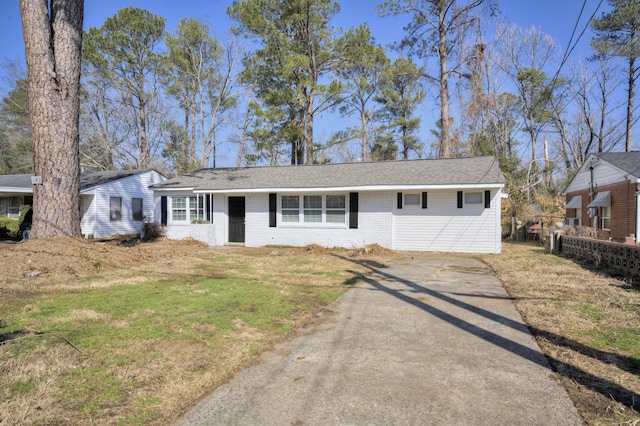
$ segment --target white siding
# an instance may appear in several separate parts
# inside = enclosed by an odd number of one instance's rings
[[[394,215],[393,228],[394,236],[392,248],[396,250],[405,250],[472,253],[499,253],[501,248],[500,221],[500,190],[492,189],[491,194],[491,208],[484,208],[484,190],[472,190],[467,192],[482,192],[483,202],[479,204],[467,204],[463,202],[463,208],[457,208],[457,190],[428,190],[428,209],[422,209],[420,205],[414,206],[405,206],[399,210],[394,203],[393,210]]]
[[[306,224],[286,224],[281,222],[280,206],[280,194],[278,194],[278,216],[277,227],[269,228],[268,203],[268,194],[251,194],[246,197],[246,216],[245,245],[250,246],[281,245],[304,246],[313,243],[328,247],[362,247],[366,245],[375,243],[385,247],[391,248],[391,233],[390,193],[376,192],[360,192],[359,196],[358,229],[349,229],[349,193],[339,193],[346,196],[346,209],[347,213],[344,225],[320,224],[313,226]]]
[[[167,196],[167,225],[166,234],[167,238],[178,240],[190,237],[212,246],[219,245],[223,245],[229,238],[225,238],[226,222],[227,218],[226,213],[226,197],[221,194],[215,194],[213,198],[213,224],[191,224],[189,219],[182,221],[175,221],[172,216],[172,197],[191,197],[195,194],[186,192],[178,193],[162,193],[158,192],[156,195],[156,222],[159,222],[161,213],[160,200],[161,196]],[[186,216],[189,217],[189,212]]]
[[[428,209],[422,209],[420,205],[396,209],[396,192],[382,191],[359,192],[358,229],[348,229],[349,194],[345,192],[347,217],[344,225],[322,224],[288,224],[281,221],[281,194],[278,194],[277,227],[269,227],[269,195],[264,193],[232,194],[245,197],[245,245],[252,247],[272,245],[303,246],[310,244],[317,244],[328,247],[360,247],[374,243],[391,249],[400,250],[481,253],[499,253],[501,248],[500,219],[500,190],[493,188],[491,192],[491,208],[484,208],[484,189],[477,189],[469,192],[482,192],[483,202],[479,204],[464,205],[462,209],[457,209],[457,190],[428,190]],[[191,194],[167,194],[169,211],[167,237],[173,239],[190,237],[206,242],[211,245],[225,245],[228,241],[228,197],[217,194],[214,198],[214,225],[206,229],[187,223],[171,222],[171,195],[189,196]],[[157,197],[164,194],[157,192]]]
[[[121,234],[138,234],[143,226],[143,221],[132,221],[132,198],[143,198],[143,215],[153,220],[154,215],[155,203],[153,192],[148,186],[166,179],[153,170],[120,179],[101,185],[92,190],[95,194],[93,203],[95,210],[95,220],[92,233],[94,238],[101,238]],[[109,215],[110,197],[122,197],[122,221],[111,221]],[[91,225],[87,219],[83,233],[88,236]]]
[[[593,166],[593,174],[594,184],[597,186],[602,186],[620,182],[624,180],[626,175],[625,172],[605,161],[601,160],[598,160],[592,163],[585,162],[565,191],[567,193],[588,189],[591,181],[591,174],[590,167]]]
[[[82,235],[86,238],[93,238],[95,230],[96,218],[95,194],[93,193],[91,194],[84,194],[80,196],[81,204],[81,231]]]

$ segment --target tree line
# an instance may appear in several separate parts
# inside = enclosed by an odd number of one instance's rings
[[[366,23],[346,30],[332,25],[341,8],[338,2],[323,0],[235,0],[227,10],[235,25],[225,38],[215,37],[206,22],[192,18],[181,18],[177,28],[168,32],[163,18],[147,10],[128,7],[82,34],[79,140],[79,161],[84,170],[141,169],[153,167],[169,175],[218,165],[220,144],[237,144],[236,165],[308,164],[332,161],[379,161],[415,158],[496,155],[506,176],[514,208],[534,201],[539,194],[555,195],[591,152],[632,149],[635,88],[638,71],[640,0],[608,0],[609,10],[591,18],[590,25],[594,33],[591,57],[569,60],[570,46],[562,53],[552,38],[536,27],[524,28],[501,21],[495,0],[390,0],[376,6],[379,15],[408,17],[404,37],[392,46],[379,46]],[[32,173],[33,155],[27,79],[15,64],[10,64],[15,84],[0,106],[0,170],[4,173]],[[352,118],[349,125],[320,141],[315,135],[314,125],[324,112]],[[424,123],[419,110],[428,101],[441,113],[436,123]],[[619,102],[614,94],[622,88],[628,92],[626,102]],[[419,132],[422,127],[431,129],[428,141]]]

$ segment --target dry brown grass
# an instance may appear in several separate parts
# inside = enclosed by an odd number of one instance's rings
[[[275,287],[281,294],[293,294],[307,305],[284,320],[293,330],[307,323],[323,305],[314,295],[321,291],[341,292],[352,279],[369,270],[357,262],[379,265],[397,255],[378,247],[348,250],[314,247],[216,250],[192,241],[164,241],[125,248],[114,242],[104,243],[65,239],[30,241],[24,244],[0,246],[4,262],[0,266],[0,358],[0,424],[89,424],[107,425],[133,421],[139,424],[169,424],[213,389],[226,381],[284,335],[280,332],[250,326],[230,311],[234,330],[220,338],[222,331],[207,322],[162,324],[172,331],[170,339],[128,338],[98,349],[83,344],[78,350],[69,343],[78,340],[54,334],[36,335],[39,329],[77,323],[77,330],[81,335],[84,324],[107,323],[114,332],[130,330],[130,324],[137,321],[135,313],[122,320],[90,307],[73,307],[48,317],[48,324],[31,320],[29,328],[20,333],[2,333],[8,318],[30,313],[42,311],[42,301],[65,294],[90,294],[96,289],[153,284],[188,289],[195,294],[214,299],[218,296],[197,283],[203,279],[224,281],[240,274],[242,283],[258,282]],[[38,277],[24,277],[31,270],[44,271]],[[112,393],[104,383],[115,382]],[[103,399],[95,400],[95,395],[103,395]]]
[[[503,254],[482,257],[503,283],[540,346],[560,376],[572,399],[586,422],[593,425],[625,424],[634,425],[640,424],[640,297],[640,292],[627,287],[624,282],[587,270],[570,260],[546,253],[540,245],[504,243]],[[611,336],[620,331],[628,331],[627,342],[617,342]],[[602,333],[609,334],[602,339],[597,338]]]

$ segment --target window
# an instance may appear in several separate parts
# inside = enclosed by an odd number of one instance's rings
[[[171,209],[172,213],[171,218],[172,221],[188,221],[194,224],[213,223],[213,194],[193,194],[189,196],[175,196],[171,198]]]
[[[132,220],[135,221],[142,221],[143,219],[143,199],[141,198],[132,198],[132,202],[131,200],[132,206]]]
[[[6,198],[0,198],[0,213],[12,218],[17,219],[19,218],[20,212],[21,199],[18,197],[8,197]]]
[[[299,196],[282,196],[282,221],[287,223],[294,222],[299,222]]]
[[[404,199],[404,203],[406,206],[415,205],[420,205],[420,195],[418,194],[405,194]]]
[[[605,230],[610,230],[611,218],[611,208],[612,207],[608,206],[606,207],[602,207],[602,229]]]
[[[482,193],[480,192],[475,192],[471,193],[465,193],[465,204],[482,204]]]
[[[187,219],[187,205],[186,203],[187,197],[172,197],[171,207],[172,215],[172,220],[177,221],[183,221]]]
[[[302,222],[308,224],[346,224],[346,195],[328,195],[323,197],[322,195],[283,195],[281,198],[281,219],[282,223],[297,223]],[[302,220],[299,218],[302,212]]]
[[[582,223],[582,208],[577,208],[576,211],[577,226],[581,225]]]
[[[322,222],[322,196],[304,196],[304,222]]]
[[[110,221],[121,221],[122,219],[122,198],[120,197],[110,197]]]
[[[340,223],[344,224],[346,216],[346,199],[344,195],[326,195],[326,223]]]
[[[191,223],[205,220],[204,197],[195,196],[191,196],[189,199],[189,205],[190,219]]]

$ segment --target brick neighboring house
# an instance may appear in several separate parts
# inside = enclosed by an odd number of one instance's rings
[[[565,191],[567,203],[566,208],[566,223],[572,225],[578,225],[596,228],[600,237],[624,242],[626,238],[633,238],[636,242],[640,242],[640,222],[638,214],[640,210],[638,193],[640,189],[640,151],[634,152],[615,152],[590,154]]]

